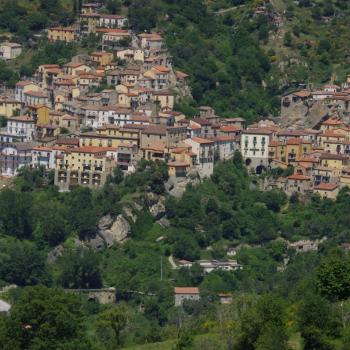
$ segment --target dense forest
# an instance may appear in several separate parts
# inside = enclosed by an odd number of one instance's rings
[[[288,199],[281,191],[260,192],[256,184],[259,179],[247,175],[238,152],[232,160],[218,164],[211,178],[197,185],[189,186],[180,200],[167,195],[164,185],[168,177],[164,164],[143,162],[137,172],[123,179],[118,169],[103,188],[95,192],[79,187],[68,193],[59,193],[51,183],[52,179],[41,171],[24,169],[13,187],[0,192],[1,253],[0,258],[0,279],[2,285],[15,284],[23,288],[14,289],[4,295],[14,305],[10,315],[0,319],[0,349],[114,349],[122,346],[158,342],[173,339],[164,349],[198,349],[204,347],[222,349],[348,349],[350,332],[348,299],[350,291],[350,257],[339,245],[350,240],[349,220],[350,198],[346,189],[342,191],[335,202],[314,197],[307,203],[300,202],[296,195]],[[139,211],[129,241],[111,248],[95,251],[76,243],[78,237],[82,243],[96,234],[98,220],[105,214],[118,215],[126,201],[150,192],[167,197],[166,204],[170,227],[164,228],[151,216],[146,205]],[[178,270],[173,270],[168,262],[168,256],[194,261],[200,258],[225,258],[228,249],[239,245],[236,258],[244,266],[243,270],[233,272],[219,271],[204,275],[198,265]],[[118,305],[109,307],[89,302],[77,296],[63,293],[61,288],[97,288],[102,287],[116,287]],[[186,302],[181,310],[174,307],[173,286],[199,286],[202,297],[200,301]],[[319,251],[299,254],[287,248],[287,242],[302,238],[320,238],[327,236]],[[217,295],[224,292],[234,293],[234,303],[228,306],[218,304]],[[47,259],[48,253],[59,244],[63,246],[63,254],[53,262]],[[159,272],[161,259],[163,263],[162,277]],[[284,265],[286,257],[290,261]]]

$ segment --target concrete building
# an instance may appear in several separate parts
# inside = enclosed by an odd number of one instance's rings
[[[236,260],[202,260],[198,261],[198,263],[201,267],[205,273],[209,273],[213,271],[223,270],[226,271],[234,271],[243,269],[242,265],[238,264]]]
[[[0,161],[1,171],[1,175],[6,176],[16,176],[19,169],[25,166],[30,166],[31,162],[31,158],[32,144],[26,143],[17,142],[15,143],[6,143],[1,145]]]
[[[53,27],[48,29],[48,40],[53,42],[58,41],[62,41],[67,42],[67,43],[76,41],[78,37],[76,29],[72,27]]]
[[[4,301],[5,300],[0,299],[0,317],[2,313],[3,314],[8,314],[11,308],[11,305]]]
[[[179,306],[183,305],[184,301],[190,300],[195,301],[196,301],[200,300],[200,296],[199,289],[196,287],[175,287],[174,290],[175,306]]]
[[[111,158],[107,156],[107,152],[112,150],[111,148],[95,147],[78,147],[67,150],[60,156],[56,155],[55,183],[61,190],[65,191],[69,190],[72,186],[78,185],[87,186],[94,188],[101,186],[105,183],[108,175],[111,174],[115,163]]]
[[[22,52],[22,47],[21,45],[16,43],[5,42],[1,44],[0,45],[0,59],[9,60],[17,58]]]
[[[32,141],[35,136],[35,122],[33,118],[29,116],[17,116],[19,117],[14,117],[8,118],[7,127],[7,134],[15,136],[21,138],[21,140],[25,142],[28,141]]]
[[[195,163],[195,167],[198,171],[201,177],[209,177],[213,173],[214,163],[215,142],[211,140],[199,137],[193,137],[183,141],[187,144],[191,146],[192,151],[196,157]]]
[[[3,116],[8,118],[13,116],[15,113],[20,111],[21,109],[21,103],[18,101],[5,96],[1,96],[3,97],[0,97],[0,116]]]
[[[250,129],[242,131],[241,142],[241,152],[247,166],[252,169],[257,173],[261,173],[268,165],[268,148],[270,140],[272,135],[272,131],[259,128],[261,129]]]

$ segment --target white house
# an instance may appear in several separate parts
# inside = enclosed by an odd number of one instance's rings
[[[7,134],[15,136],[20,137],[22,141],[26,142],[27,141],[32,141],[35,135],[35,122],[33,118],[29,116],[17,116],[19,117],[14,117],[8,118],[7,127]]]
[[[42,166],[47,169],[55,169],[56,162],[56,156],[62,156],[64,153],[65,148],[64,147],[56,146],[52,147],[36,146],[38,147],[33,147],[31,154],[32,155],[31,164],[32,167],[35,168]]]
[[[195,165],[201,177],[209,177],[213,173],[214,163],[214,152],[215,142],[211,140],[198,137],[193,137],[183,141],[187,144],[191,146],[193,152],[196,156],[197,161]]]
[[[49,107],[51,107],[50,104],[49,97],[44,93],[40,91],[28,91],[23,93],[23,103],[27,106],[45,105]]]
[[[241,270],[243,267],[235,260],[202,260],[198,261],[199,264],[205,273],[209,273],[213,271],[221,270],[228,271],[232,271]]]
[[[31,162],[31,151],[32,145],[29,143],[14,142],[16,143],[10,143],[2,145],[2,148],[0,154],[1,174],[5,176],[16,176],[19,169],[25,166],[30,166]]]
[[[17,58],[22,52],[22,47],[21,45],[16,43],[5,42],[0,45],[0,58],[1,58],[5,60],[9,60]]]
[[[128,22],[128,21],[127,17],[119,15],[107,14],[100,14],[99,22],[99,26],[103,28],[110,28],[112,29],[117,28],[121,29],[127,26]]]
[[[214,161],[220,160],[224,160],[232,158],[237,147],[237,142],[236,142],[234,137],[230,136],[218,136],[214,138],[211,139],[216,142],[215,143],[215,156]]]
[[[37,92],[41,91],[40,87],[36,84],[30,81],[21,81],[17,83],[16,82],[15,91],[15,99],[20,102],[23,103],[25,102],[25,98],[24,93],[31,91],[37,91]]]
[[[103,107],[99,106],[87,106],[82,108],[84,115],[83,121],[82,121],[85,126],[96,128],[109,124],[119,125],[122,126],[128,122],[130,118],[131,113],[131,109],[123,108],[110,107],[104,106]]]
[[[262,167],[266,167],[268,164],[268,146],[272,135],[272,131],[264,129],[258,128],[260,129],[250,129],[242,131],[241,142],[241,151],[242,155],[245,160],[247,166],[254,168],[257,172],[261,172]]]

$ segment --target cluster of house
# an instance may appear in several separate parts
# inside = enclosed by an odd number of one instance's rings
[[[239,136],[246,123],[243,118],[220,119],[212,108],[204,106],[199,108],[199,115],[190,120],[182,113],[174,110],[176,95],[187,89],[188,74],[173,70],[171,56],[165,47],[163,37],[158,33],[144,33],[137,36],[126,29],[127,21],[125,17],[100,13],[98,4],[83,4],[77,31],[59,27],[48,29],[48,40],[78,41],[79,36],[94,33],[99,34],[103,50],[73,57],[70,63],[62,65],[48,63],[40,66],[32,77],[17,83],[14,91],[8,90],[0,98],[0,116],[6,117],[8,125],[0,130],[0,170],[2,176],[15,176],[21,167],[28,166],[35,168],[41,166],[55,172],[55,183],[63,190],[69,190],[73,185],[102,186],[117,165],[126,172],[132,172],[140,159],[161,160],[167,163],[170,177],[181,179],[192,173],[200,177],[210,176],[216,161],[232,157],[235,150],[239,149]]]
[[[280,177],[273,185],[284,190],[288,194],[298,193],[302,195],[317,193],[322,197],[335,199],[341,187],[350,185],[350,165],[349,161],[350,147],[350,129],[341,118],[330,117],[320,123],[319,129],[309,129],[301,130],[283,129],[272,122],[262,121],[242,131],[240,147],[247,166],[258,174],[269,168],[288,168],[293,169],[293,174],[287,177]]]
[[[311,87],[286,93],[282,96],[281,103],[281,116],[287,116],[294,110],[302,111],[301,110],[310,108],[315,105],[325,113],[336,114],[341,116],[348,117],[350,112],[350,108],[349,104],[350,100],[350,75],[348,75],[345,82],[340,85],[332,84],[327,84],[318,88],[313,88]]]

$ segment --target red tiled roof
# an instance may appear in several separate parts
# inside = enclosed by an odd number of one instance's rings
[[[19,81],[21,82],[17,82],[16,85],[17,86],[25,86],[31,84],[36,84],[30,81]]]
[[[296,137],[301,136],[306,136],[307,134],[308,133],[303,130],[290,130],[286,129],[288,130],[282,130],[276,133],[278,134],[275,135],[280,136],[292,136]]]
[[[298,138],[291,138],[293,139],[288,139],[286,143],[288,145],[300,145],[302,142],[302,140]]]
[[[29,116],[23,115],[24,116],[20,116],[12,117],[8,118],[8,120],[16,121],[25,122],[34,122],[34,119],[33,118]]]
[[[241,129],[240,127],[232,125],[225,125],[220,127],[220,130],[224,132],[233,132],[240,131]]]
[[[215,142],[213,141],[208,139],[197,137],[192,137],[191,140],[200,144],[211,144]]]
[[[199,289],[196,287],[175,287],[174,290],[175,294],[199,294]]]
[[[320,157],[321,160],[344,160],[349,159],[346,156],[338,154],[324,153],[322,153]]]
[[[294,95],[298,97],[302,97],[301,98],[310,96],[311,94],[311,92],[306,90],[300,90],[302,91],[298,91],[291,93]]]
[[[307,181],[311,179],[309,176],[307,176],[300,174],[295,174],[288,177],[289,180],[294,180]]]
[[[337,184],[327,183],[321,183],[313,188],[316,190],[319,190],[332,191],[338,188],[338,185]]]
[[[162,135],[166,135],[166,127],[161,125],[149,125],[144,129],[142,133],[145,134],[153,134]]]
[[[265,128],[251,128],[253,129],[248,129],[244,131],[243,130],[243,134],[260,135],[269,135],[273,133],[272,131]]]
[[[340,125],[344,123],[338,119],[331,118],[327,120],[322,123],[324,125]]]

